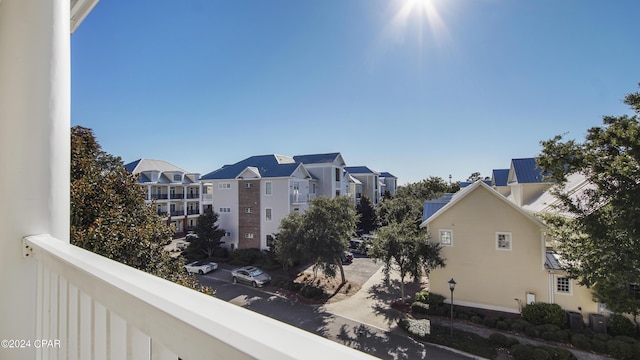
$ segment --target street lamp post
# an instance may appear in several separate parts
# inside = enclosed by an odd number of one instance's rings
[[[456,284],[455,280],[453,278],[448,282],[451,293],[450,310],[450,335],[453,336],[453,297],[454,291]]]

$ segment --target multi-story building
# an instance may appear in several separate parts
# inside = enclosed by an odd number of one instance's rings
[[[382,190],[384,183],[381,184],[380,179],[380,173],[372,170],[365,166],[350,166],[345,168],[346,172],[352,177],[356,179],[361,183],[359,187],[356,184],[356,189],[361,189],[361,192],[356,192],[356,203],[358,203],[361,196],[363,195],[369,198],[374,206],[378,206],[381,198]]]
[[[305,166],[291,157],[273,154],[250,157],[232,165],[228,165],[202,176],[200,180],[203,187],[203,206],[211,206],[219,215],[219,227],[226,230],[226,234],[223,240],[230,249],[256,248],[267,249],[279,227],[280,220],[292,211],[302,212],[308,208],[310,199],[323,194],[333,194],[335,184],[325,185],[319,178],[312,175]],[[322,174],[322,170],[316,173]],[[327,173],[332,172],[330,168]]]
[[[380,182],[384,184],[384,187],[382,188],[382,192],[383,196],[387,191],[391,196],[395,196],[397,192],[397,186],[398,188],[397,181],[397,177],[388,172],[381,172],[379,176]]]
[[[156,210],[158,214],[165,217],[168,223],[174,226],[177,235],[182,235],[186,232],[194,229],[198,218],[202,210],[200,201],[201,187],[199,173],[191,173],[167,162],[161,160],[139,159],[123,166],[128,172],[138,175],[138,183],[146,189],[146,203],[155,202]]]

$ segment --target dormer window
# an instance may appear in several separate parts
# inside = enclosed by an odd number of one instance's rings
[[[177,182],[181,181],[181,175],[179,174],[174,174],[173,177],[173,181]]]

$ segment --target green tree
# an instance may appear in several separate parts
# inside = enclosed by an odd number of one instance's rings
[[[351,201],[348,197],[340,197],[334,198],[320,197],[312,200],[311,207],[301,215],[294,213],[289,214],[280,224],[278,236],[276,242],[276,257],[284,264],[290,265],[298,261],[310,261],[314,263],[314,267],[322,270],[328,276],[336,276],[339,269],[342,283],[346,283],[342,261],[344,254],[348,247],[349,240],[353,235],[357,220],[357,215]]]
[[[368,234],[377,229],[379,225],[379,220],[378,215],[374,206],[370,199],[366,196],[362,195],[358,204],[356,207],[356,211],[359,216],[358,226],[357,224],[358,229],[361,229],[364,234]]]
[[[203,214],[199,215],[195,230],[197,237],[193,238],[186,250],[187,257],[196,259],[204,257],[209,258],[214,257],[214,251],[223,243],[222,239],[226,232],[224,229],[220,229],[216,223],[218,222],[218,214],[213,211],[212,208],[206,208]]]
[[[445,262],[440,255],[440,245],[429,241],[426,230],[420,228],[421,218],[421,211],[417,210],[416,205],[420,201],[406,197],[397,197],[383,204],[386,208],[384,221],[386,225],[379,229],[378,237],[374,239],[372,248],[369,253],[372,258],[383,262],[385,278],[389,279],[391,270],[395,268],[400,273],[401,287],[401,298],[405,299],[404,283],[407,276],[417,280],[424,275],[428,275],[432,269],[445,266]]]
[[[303,216],[296,211],[290,213],[281,220],[278,233],[275,237],[274,246],[276,259],[282,264],[285,269],[294,265],[300,262],[310,260],[310,254],[305,249],[305,242]]]
[[[172,236],[173,230],[156,214],[151,206],[145,204],[144,191],[136,182],[136,176],[126,172],[120,157],[115,157],[103,151],[97,142],[91,129],[78,126],[71,128],[71,217],[70,232],[72,244],[141,270],[195,289],[211,293],[211,289],[200,287],[194,277],[186,275],[182,270],[183,262],[173,260],[163,249],[164,242]]]
[[[541,143],[544,148],[537,160],[539,166],[557,185],[554,191],[560,200],[559,209],[570,216],[545,216],[552,236],[557,242],[557,249],[566,262],[568,273],[582,284],[593,289],[595,297],[606,303],[611,310],[636,314],[640,309],[640,295],[637,288],[640,281],[640,207],[640,127],[637,115],[640,111],[640,92],[625,96],[625,102],[636,113],[631,116],[603,117],[603,126],[590,128],[583,143],[572,140],[564,141],[560,135]],[[569,175],[580,174],[585,176],[589,185],[576,195],[562,191]]]

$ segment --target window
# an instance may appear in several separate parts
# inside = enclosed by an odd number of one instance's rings
[[[295,192],[299,191],[299,182],[293,182],[293,188],[294,192]]]
[[[247,239],[253,239],[253,233],[245,233],[244,238]]]
[[[335,181],[338,182],[340,181],[340,172],[341,172],[339,168],[336,168],[335,171]]]
[[[245,213],[249,214],[252,213],[252,208],[245,208]]]
[[[232,210],[228,207],[223,207],[219,209],[220,213],[230,213],[231,211]]]
[[[498,232],[500,233],[496,233],[497,249],[502,250],[511,250],[512,248],[511,233],[506,233]]]
[[[225,233],[226,238],[227,237],[231,237],[231,232],[227,231]]]
[[[181,181],[181,175],[179,174],[174,174],[173,177],[173,181]]]
[[[556,292],[559,293],[570,294],[571,292],[571,282],[570,278],[562,276],[558,276],[557,278],[556,276]]]
[[[252,183],[245,183],[245,188],[252,188]]]
[[[452,230],[440,230],[440,244],[444,246],[452,246]]]
[[[266,243],[267,247],[271,248],[274,244],[274,239],[273,235],[266,235]]]
[[[231,184],[229,183],[220,183],[219,185],[218,183],[218,188],[221,189],[229,189],[231,188]]]
[[[267,222],[268,222],[272,221],[272,209],[270,208],[266,208],[265,211],[265,217]]]
[[[266,182],[265,185],[265,194],[268,195],[272,195],[272,182]]]
[[[315,194],[316,192],[316,185],[314,182],[312,185],[312,194]]]

